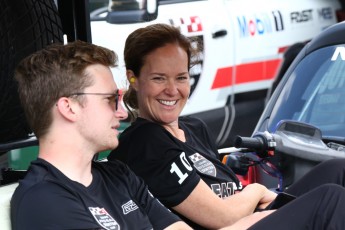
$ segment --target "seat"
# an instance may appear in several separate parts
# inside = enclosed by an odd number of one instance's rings
[[[13,194],[18,185],[17,181],[16,183],[0,186],[0,229],[3,230],[11,230],[10,211],[10,201]]]

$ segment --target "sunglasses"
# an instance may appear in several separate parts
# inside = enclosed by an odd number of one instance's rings
[[[69,95],[71,96],[88,95],[96,95],[107,96],[106,99],[108,99],[110,103],[116,104],[115,105],[115,111],[119,110],[118,109],[119,102],[121,102],[122,98],[123,95],[122,90],[117,89],[115,93],[81,93],[83,92],[77,93],[73,93]]]

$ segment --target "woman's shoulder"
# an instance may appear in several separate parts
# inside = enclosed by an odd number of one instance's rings
[[[118,160],[115,159],[111,161],[106,160],[93,162],[92,164],[93,168],[97,170],[102,174],[107,174],[108,172],[112,172],[112,175],[123,176],[123,175],[127,175],[130,171],[128,165]]]
[[[126,140],[130,141],[132,143],[133,140],[137,140],[136,141],[140,140],[145,141],[150,140],[168,135],[167,131],[160,125],[142,118],[138,118],[138,119],[122,132],[119,139],[120,143]]]
[[[116,149],[112,150],[108,157],[108,160],[118,159],[127,163],[133,158],[135,158],[143,154],[144,149],[151,149],[154,153],[153,149],[158,148],[157,143],[161,144],[160,146],[168,140],[168,135],[163,127],[158,124],[148,121],[144,119],[138,119],[134,122],[120,134],[118,147]]]
[[[206,128],[206,125],[204,121],[203,122],[200,118],[193,116],[189,115],[187,116],[181,116],[179,119],[179,123],[188,127],[188,128],[195,129]]]
[[[164,130],[164,128],[160,125],[154,122],[152,122],[148,120],[142,118],[138,118],[123,132],[145,132],[149,130],[156,130],[154,131],[160,130]]]

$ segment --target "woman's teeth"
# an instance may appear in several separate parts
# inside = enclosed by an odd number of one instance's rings
[[[160,103],[166,105],[170,106],[176,104],[177,101],[175,100],[173,101],[159,100]]]

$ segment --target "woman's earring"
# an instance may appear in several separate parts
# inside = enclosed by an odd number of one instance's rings
[[[129,81],[131,82],[129,83],[134,83],[136,79],[134,78],[136,77],[132,76]]]

